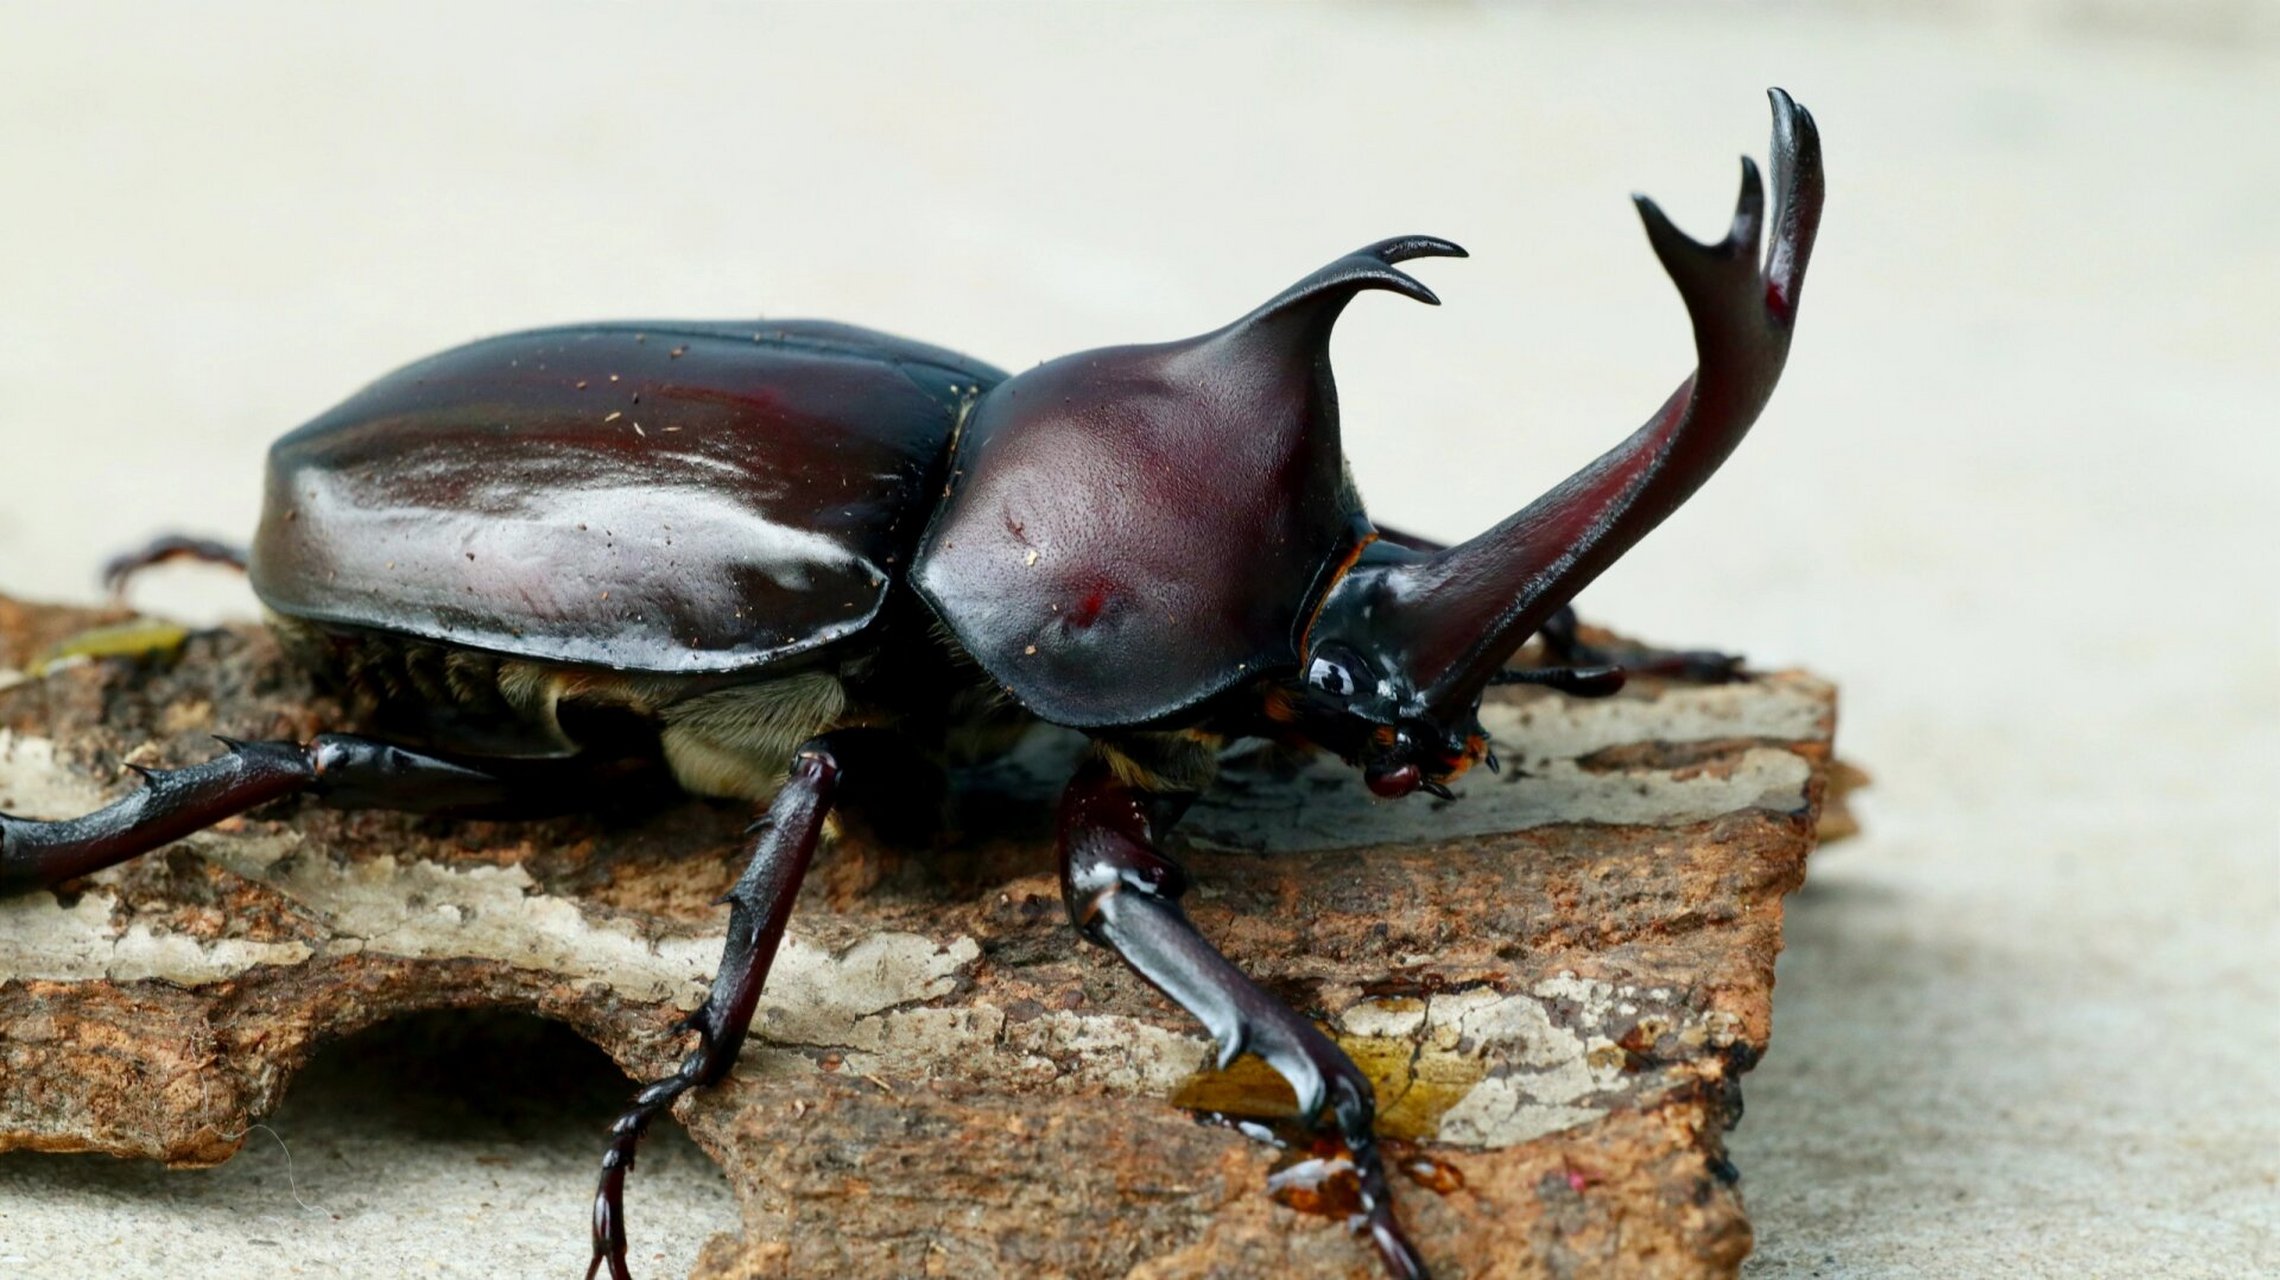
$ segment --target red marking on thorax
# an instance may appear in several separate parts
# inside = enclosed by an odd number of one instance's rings
[[[1107,588],[1096,585],[1070,612],[1068,618],[1070,626],[1080,629],[1088,628],[1099,620],[1107,600]]]

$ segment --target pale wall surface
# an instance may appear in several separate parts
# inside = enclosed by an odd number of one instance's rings
[[[1445,309],[1365,298],[1339,330],[1349,452],[1381,518],[1448,535],[1484,526],[1609,443],[1655,405],[1689,362],[1683,321],[1621,198],[1643,188],[1698,234],[1724,220],[1738,150],[1764,151],[1763,85],[1790,87],[1823,124],[1833,193],[1791,373],[1757,434],[1707,491],[1585,597],[1587,611],[1640,632],[1810,664],[1845,684],[1844,750],[1876,773],[1865,838],[1827,853],[1794,910],[1775,1038],[1735,1146],[1761,1236],[1760,1275],[2280,1274],[2280,608],[2274,405],[2280,398],[2280,26],[2270,5],[1939,4],[1910,19],[1758,7],[684,11],[522,6],[329,14],[235,2],[197,10],[0,6],[0,591],[81,598],[102,556],[158,529],[249,530],[265,442],[385,369],[456,341],[515,326],[615,315],[827,314],[953,344],[1012,367],[1087,345],[1178,336],[1221,323],[1335,253],[1397,231],[1453,235],[1479,256],[1421,267]],[[0,1163],[0,1276],[291,1265],[394,1274],[400,1215],[442,1274],[516,1274],[515,1232],[579,1231],[585,1174],[572,1156],[501,1167],[403,1139],[340,1090],[282,1118],[311,1201],[362,1197],[348,1222],[299,1212],[278,1173],[156,1175],[15,1157]],[[700,1167],[682,1171],[697,1204],[669,1227],[645,1159],[636,1225],[682,1233],[675,1260],[731,1215]],[[248,609],[242,587],[189,572],[150,587],[146,603],[207,613]],[[309,1153],[359,1150],[358,1176]]]

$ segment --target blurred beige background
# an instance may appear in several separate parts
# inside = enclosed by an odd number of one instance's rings
[[[1453,236],[1476,257],[1420,266],[1445,308],[1364,298],[1338,330],[1348,449],[1375,514],[1428,532],[1462,536],[1500,517],[1635,425],[1689,367],[1685,323],[1623,197],[1645,189],[1698,235],[1723,225],[1741,151],[1764,154],[1767,84],[1789,87],[1822,123],[1832,192],[1788,379],[1753,438],[1703,494],[1582,598],[1587,613],[1640,633],[1813,666],[1844,683],[1843,751],[1876,774],[1863,839],[1828,850],[1794,904],[1773,1043],[1733,1146],[1761,1242],[1752,1275],[2280,1275],[2280,443],[2280,5],[2252,0],[1867,3],[1054,8],[497,5],[331,9],[234,1],[206,6],[0,5],[0,592],[86,599],[102,558],[161,529],[249,533],[266,442],[384,370],[463,339],[540,323],[623,316],[825,315],[910,333],[1013,367],[1094,344],[1178,337],[1220,324],[1336,253],[1402,231]],[[339,1071],[277,1119],[305,1209],[266,1137],[222,1171],[185,1175],[64,1158],[0,1158],[0,1275],[566,1274],[581,1264],[586,1169],[602,1110],[458,1142],[395,1115]],[[675,1275],[734,1214],[701,1156],[645,1158],[630,1206],[649,1272]],[[224,575],[155,574],[141,602],[199,618],[246,615],[251,596]]]

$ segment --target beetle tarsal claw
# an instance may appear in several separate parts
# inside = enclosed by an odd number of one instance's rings
[[[1239,1018],[1230,1022],[1224,1030],[1216,1032],[1214,1037],[1217,1041],[1216,1070],[1225,1071],[1250,1048],[1250,1030]]]
[[[1328,1101],[1328,1085],[1322,1072],[1310,1062],[1301,1060],[1276,1065],[1293,1086],[1300,1122],[1311,1127],[1320,1121]]]

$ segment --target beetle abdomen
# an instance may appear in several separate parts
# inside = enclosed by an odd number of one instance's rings
[[[276,443],[250,570],[255,589],[275,613],[327,624],[389,631],[492,653],[630,672],[718,674],[756,671],[864,629],[904,570],[942,481],[946,451],[963,408],[1003,373],[946,351],[842,325],[791,321],[772,325],[626,324],[533,331],[463,346],[393,373]]]

